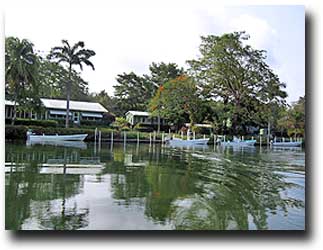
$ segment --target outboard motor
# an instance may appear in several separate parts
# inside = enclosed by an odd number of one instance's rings
[[[30,135],[32,135],[32,131],[28,130],[26,133],[27,139],[28,141],[30,139]]]

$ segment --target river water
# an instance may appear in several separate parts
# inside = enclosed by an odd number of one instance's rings
[[[173,148],[162,145],[136,144],[106,144],[99,145],[80,143],[65,143],[61,145],[27,145],[23,142],[6,142],[5,157],[5,228],[11,230],[177,230],[305,230],[305,153],[303,149],[275,149],[254,147],[246,148],[226,148],[210,146],[199,148]]]

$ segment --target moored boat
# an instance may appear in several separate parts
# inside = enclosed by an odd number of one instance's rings
[[[173,138],[173,139],[168,140],[169,145],[172,146],[188,146],[203,145],[207,145],[209,138],[198,139],[186,140],[181,139],[177,138]]]
[[[220,145],[225,146],[254,146],[256,142],[256,140],[241,140],[236,137],[234,137],[232,141],[220,141]]]
[[[272,146],[277,147],[299,147],[303,144],[302,143],[301,141],[297,141],[293,142],[272,142]]]
[[[88,134],[83,134],[65,135],[57,135],[59,134],[53,135],[44,135],[46,134],[41,135],[37,135],[29,131],[27,133],[27,140],[32,141],[84,141]]]

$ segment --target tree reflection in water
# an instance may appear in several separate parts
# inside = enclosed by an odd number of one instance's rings
[[[21,230],[24,222],[29,218],[36,218],[42,229],[49,229],[66,230],[77,229],[85,226],[87,222],[86,218],[89,210],[79,211],[76,206],[66,209],[66,200],[79,192],[82,183],[79,175],[66,175],[66,164],[69,160],[69,156],[73,154],[73,150],[68,152],[67,149],[57,149],[53,153],[53,147],[49,152],[43,151],[44,156],[48,157],[48,153],[61,156],[58,159],[64,160],[64,167],[63,174],[40,174],[41,167],[38,163],[43,157],[35,157],[34,151],[31,149],[27,151],[18,147],[14,152],[8,152],[6,161],[7,163],[9,158],[12,165],[10,174],[6,179],[5,211],[6,215],[6,229],[15,230]],[[51,211],[56,207],[52,204],[61,199],[61,207],[60,211]]]
[[[221,230],[232,229],[245,230],[249,229],[250,222],[254,224],[256,229],[268,229],[268,214],[284,213],[288,215],[288,210],[292,208],[300,209],[304,208],[304,200],[294,198],[284,194],[287,190],[298,189],[304,190],[303,186],[288,181],[283,170],[300,172],[305,171],[303,167],[293,166],[280,162],[279,166],[275,165],[275,160],[267,159],[267,155],[262,155],[255,152],[242,152],[238,150],[219,149],[208,157],[199,158],[198,155],[205,156],[204,153],[181,152],[167,148],[161,155],[160,148],[158,150],[138,153],[138,149],[126,153],[132,155],[133,162],[141,162],[140,156],[148,154],[149,163],[144,167],[131,168],[124,166],[118,152],[114,152],[120,160],[118,164],[112,165],[108,172],[112,173],[112,184],[114,192],[114,198],[118,200],[120,205],[130,204],[134,202],[138,202],[138,198],[143,198],[145,202],[145,215],[159,223],[172,222],[176,229],[204,229]],[[123,200],[127,203],[119,202]]]
[[[29,148],[22,146],[9,144],[6,148],[6,162],[21,168],[11,167],[6,174],[6,229],[34,228],[64,230],[73,230],[87,227],[90,223],[89,213],[91,206],[86,205],[83,189],[87,181],[83,174],[66,174],[66,164],[91,164],[91,159],[97,158],[106,166],[95,176],[96,184],[101,192],[92,197],[90,193],[88,198],[95,203],[98,199],[101,209],[92,219],[112,216],[106,210],[114,211],[116,217],[123,218],[130,210],[138,219],[166,228],[189,230],[207,229],[214,230],[241,229],[273,229],[270,220],[277,214],[284,220],[294,211],[301,220],[304,216],[304,181],[305,169],[303,152],[273,151],[230,148],[177,149],[158,145],[128,144],[125,148],[122,144],[104,145],[99,152],[94,152],[92,146],[88,146],[86,150],[48,146],[33,146]],[[50,163],[64,164],[64,170],[58,174],[42,172],[41,164]],[[114,210],[114,206],[130,208],[126,209]],[[96,225],[94,220],[92,227]],[[116,219],[116,223],[121,223]]]

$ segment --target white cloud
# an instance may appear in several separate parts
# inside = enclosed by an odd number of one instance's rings
[[[248,43],[252,46],[258,49],[262,49],[272,47],[275,42],[277,38],[277,33],[275,29],[271,27],[267,21],[263,19],[245,14],[243,14],[235,18],[229,22],[229,31],[246,31],[250,36]]]
[[[181,66],[186,66],[185,61],[194,58],[199,54],[198,47],[200,43],[200,36],[211,34],[220,35],[225,32],[239,31],[244,30],[251,36],[249,42],[253,46],[259,49],[266,49],[268,53],[268,62],[274,69],[279,69],[287,63],[281,54],[287,48],[282,47],[279,39],[282,39],[281,33],[277,33],[277,27],[272,27],[268,19],[263,18],[256,13],[251,14],[242,7],[226,8],[214,2],[203,4],[193,2],[183,5],[178,2],[171,3],[157,2],[144,4],[128,2],[127,5],[114,1],[102,5],[84,4],[78,3],[77,6],[69,2],[62,9],[59,4],[52,6],[23,2],[18,6],[11,4],[5,13],[5,28],[6,34],[30,39],[35,45],[37,49],[48,51],[52,47],[60,44],[61,39],[67,39],[72,43],[83,40],[88,48],[92,49],[97,53],[93,60],[96,70],[85,68],[81,75],[89,82],[90,91],[98,91],[105,89],[112,95],[117,74],[133,71],[139,74],[148,73],[148,67],[151,62],[174,62]],[[284,71],[283,75],[289,74]]]

